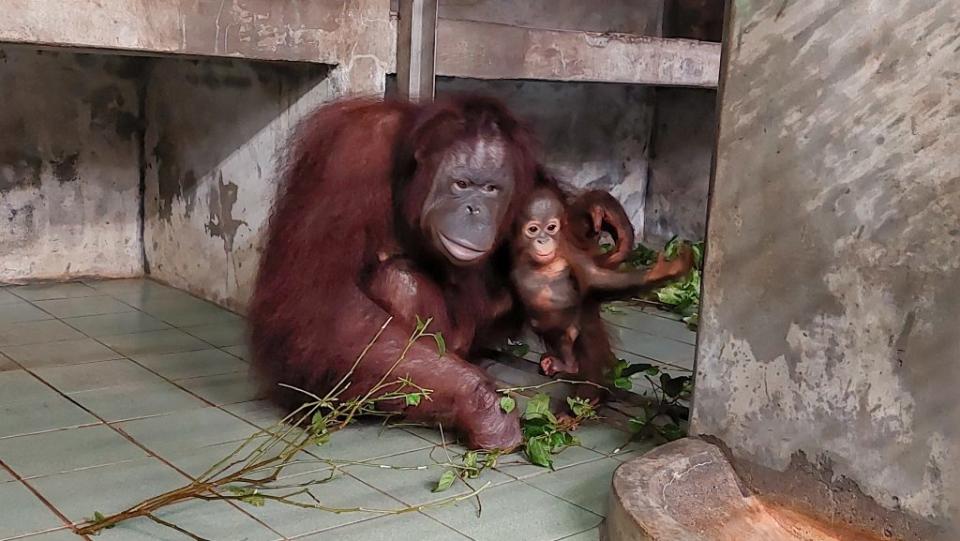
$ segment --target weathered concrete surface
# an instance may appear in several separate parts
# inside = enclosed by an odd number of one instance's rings
[[[588,2],[581,0],[525,0],[521,2],[514,0],[439,0],[439,17],[444,19],[493,23],[544,29],[626,33],[649,36],[660,36],[664,7],[663,1],[646,1],[639,3],[634,0],[592,0]]]
[[[675,235],[688,239],[700,240],[704,238],[709,182],[716,138],[716,91],[701,89],[658,88],[655,95],[656,107],[651,160],[650,177],[647,187],[645,217],[642,236],[643,240],[659,247]]]
[[[647,155],[650,139],[653,114],[652,90],[648,88],[630,85],[520,81],[488,81],[441,78],[437,84],[437,94],[475,92],[497,96],[504,100],[515,114],[532,123],[543,148],[546,163],[559,178],[576,188],[608,190],[623,203],[636,230],[640,230],[644,221],[645,190],[649,165]]]
[[[960,98],[957,56],[960,51],[960,15],[953,0],[893,3],[876,0],[781,2],[734,1],[720,110],[719,153],[710,218],[693,426],[695,433],[719,436],[739,458],[782,471],[799,450],[811,461],[831,463],[835,477],[847,476],[885,507],[934,521],[948,530],[944,539],[960,538],[960,403],[955,399],[960,381],[960,336],[955,325],[960,288]]]
[[[496,24],[441,19],[438,23],[436,69],[438,75],[487,79],[520,79],[612,82],[716,88],[719,73],[720,45],[715,43],[611,33],[532,29]]]
[[[881,538],[843,523],[834,523],[773,504],[753,494],[743,492],[736,473],[720,449],[701,440],[685,438],[660,447],[620,466],[614,474],[608,508],[609,512],[603,527],[602,538],[607,541],[880,541]]]
[[[287,139],[296,122],[322,102],[337,96],[337,82],[329,77],[329,67],[316,65],[276,64],[214,59],[195,61],[168,58],[154,61],[146,86],[146,142],[145,244],[148,269],[152,276],[229,307],[241,310],[247,301],[255,275],[261,239],[272,204],[279,175],[278,166],[285,153]]]
[[[66,2],[55,0],[6,0],[0,13],[0,41],[21,43],[116,49],[141,52],[244,57],[253,59],[315,62],[339,66],[336,77],[341,78],[353,94],[377,94],[382,92],[384,75],[395,70],[395,22],[390,19],[390,0],[317,0],[306,2],[279,2],[274,0],[73,0]]]
[[[41,52],[22,47],[6,46],[0,49],[0,95],[4,101],[0,114],[0,282],[17,282],[29,279],[57,279],[87,275],[110,276],[134,276],[141,272],[141,244],[139,236],[139,165],[138,158],[140,117],[137,79],[142,62],[137,59]]]

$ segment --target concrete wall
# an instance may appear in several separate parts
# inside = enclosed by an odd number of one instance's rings
[[[142,247],[139,234],[139,120],[138,77],[140,62],[135,59],[94,55],[59,54],[8,45],[0,48],[0,94],[4,103],[0,111],[0,282],[15,282],[31,279],[58,279],[87,275],[128,276],[140,273]]]
[[[489,81],[443,78],[437,84],[437,95],[453,92],[478,92],[497,96],[504,100],[517,115],[529,121],[536,130],[544,151],[547,165],[563,180],[577,188],[589,189],[596,188],[608,190],[624,204],[636,229],[640,230],[644,220],[644,206],[648,167],[647,153],[650,142],[653,113],[652,90],[646,87],[631,85],[526,81]]]
[[[650,173],[646,196],[646,209],[642,236],[645,241],[659,247],[675,235],[688,239],[700,240],[704,238],[709,184],[716,132],[716,92],[711,90],[657,88],[655,98],[656,104]]]
[[[148,270],[152,276],[235,309],[243,307],[252,289],[261,239],[276,190],[278,160],[284,156],[286,140],[297,121],[321,103],[340,94],[335,80],[329,78],[329,66],[301,64],[277,64],[209,59],[194,61],[166,58],[155,61],[147,77],[146,112],[146,143],[145,242]]]
[[[802,462],[833,472],[819,485],[831,488],[817,504],[821,513],[834,514],[845,492],[830,484],[845,476],[882,507],[944,525],[943,539],[960,539],[960,339],[956,321],[960,282],[960,81],[957,58],[960,47],[960,14],[951,0],[894,3],[878,0],[779,2],[740,0],[733,3],[720,110],[719,153],[709,227],[693,431],[721,438],[743,461],[766,467],[772,477]],[[891,530],[891,538],[932,539]]]

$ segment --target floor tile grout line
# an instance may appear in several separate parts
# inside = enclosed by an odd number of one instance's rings
[[[11,467],[4,461],[0,457],[0,468],[5,469],[14,477],[14,481],[9,481],[18,483],[29,491],[61,521],[68,528],[72,528],[73,522],[34,487]],[[25,535],[33,535],[56,530],[45,530],[44,531],[32,532]],[[77,536],[88,541],[89,538],[82,536]]]
[[[193,478],[157,453],[150,449],[122,430],[122,428],[104,420],[102,417],[87,409],[54,387],[31,372],[31,375],[39,379],[72,402],[86,411],[120,434],[134,444],[147,452],[147,453],[186,477],[192,481]],[[252,426],[258,431],[262,430],[259,426],[225,409],[188,389],[187,389],[170,379],[129,357],[124,355],[125,359],[159,377],[211,407],[215,408],[244,422]],[[285,536],[231,501],[226,501],[229,505],[268,529],[272,533],[280,536],[281,538],[286,539]],[[76,329],[82,334],[113,351],[108,345],[104,343],[96,337],[92,336],[81,330]],[[198,337],[193,337],[209,345],[213,349],[219,349],[218,347]],[[188,335],[190,334],[164,320],[164,323],[174,326],[172,327]],[[152,317],[155,317],[145,312],[134,306],[134,311],[142,312]],[[168,414],[174,414],[177,412],[168,412]],[[116,300],[123,302],[120,298]],[[139,334],[137,333],[126,333],[129,334]],[[61,321],[63,321],[59,318],[55,318]]]
[[[204,339],[189,332],[182,326],[161,317],[162,316],[152,314],[147,311],[128,302],[123,298],[111,293],[100,291],[84,282],[74,281],[63,282],[64,283],[82,283],[88,287],[95,290],[101,294],[95,296],[105,296],[117,301],[131,308],[131,310],[122,312],[113,312],[102,314],[89,314],[77,316],[63,317],[59,317],[36,305],[32,301],[25,299],[30,304],[88,337],[97,340],[97,338],[89,335],[88,333],[71,325],[66,320],[74,317],[97,316],[119,314],[125,314],[133,312],[138,312],[155,319],[167,325],[209,345],[213,348],[219,349],[220,347]],[[208,301],[195,296],[188,292],[184,293],[199,301],[208,303],[216,308],[229,313],[242,319],[242,316]],[[145,278],[144,280],[155,284],[172,291],[183,292],[183,291]],[[118,335],[108,335],[111,336],[119,336],[129,334],[140,334],[140,332],[124,333]],[[62,299],[46,299],[49,300],[64,300]],[[144,332],[155,332],[153,331],[141,331]],[[87,297],[77,297],[80,298],[89,298]],[[160,330],[169,330],[167,329],[157,329]]]
[[[103,425],[104,424],[109,424],[98,421],[97,422],[93,422],[54,428],[25,433],[4,436],[0,437],[0,441],[8,440],[17,438],[33,436],[45,434],[82,428],[89,428]]]
[[[624,330],[649,336],[656,338],[667,340],[681,344],[691,346],[695,346],[695,343],[662,334],[661,334],[640,328],[632,328],[625,325],[604,319],[605,324]]]
[[[555,498],[574,506],[591,514],[597,517],[602,521],[605,517],[577,503],[556,495],[552,494],[545,490],[536,486],[526,482],[522,479],[518,480],[528,486],[551,497]],[[587,464],[587,462],[578,464],[576,466]],[[587,531],[593,528],[589,528]]]
[[[400,514],[383,514],[344,524],[300,534],[290,537],[284,539],[291,541],[301,541],[308,537],[320,534],[334,534],[345,529],[359,525],[369,523],[378,520],[384,520],[391,517],[400,516]],[[421,510],[408,512],[411,514],[415,513],[441,525],[447,529],[472,541],[476,541],[473,538],[445,523],[436,519]]]
[[[32,303],[32,300],[22,296],[15,291],[18,289],[35,285],[53,285],[80,284],[90,289],[95,293],[98,291],[81,280],[77,279],[78,280],[58,281],[44,281],[32,283],[20,284],[11,284],[3,286],[3,288],[8,290],[14,296],[25,301]],[[63,297],[56,297],[45,299],[32,299],[35,300],[61,300],[71,298],[84,298],[82,297],[74,297],[67,296]],[[93,297],[97,295],[89,295]]]
[[[59,528],[17,536],[8,538],[4,538],[0,541],[31,541],[47,534],[63,532],[64,531],[68,531],[72,534],[77,536],[77,538],[90,541],[88,537],[75,534],[70,527],[62,527]]]
[[[111,295],[101,293],[100,295],[96,295],[85,297],[70,297],[51,299],[38,299],[36,300],[24,299],[28,304],[48,314],[54,319],[67,323],[63,320],[77,317],[100,316],[118,314],[126,314],[135,311],[139,311],[137,308]],[[36,304],[38,302],[72,300],[79,301],[96,297],[105,297],[123,304],[132,309],[118,312],[113,312],[73,315],[69,316],[59,316],[53,313],[41,306]],[[74,282],[62,282],[65,283],[76,283]]]
[[[155,458],[162,463],[185,477],[189,481],[195,481],[195,479],[158,453],[149,448],[145,445],[138,441],[119,427],[108,422],[100,416],[77,402],[70,397],[36,374],[14,361],[19,366],[32,376],[40,381],[68,400],[94,417],[127,440],[147,453],[149,457]],[[268,529],[272,533],[284,538],[286,537],[241,508],[235,505],[231,501],[225,500],[229,505]],[[67,520],[68,525],[74,524],[63,514],[37,492],[30,487],[32,491],[36,494],[61,517]],[[13,472],[22,483],[27,484],[16,472]],[[227,411],[214,405],[214,407],[223,411]],[[249,424],[253,424],[243,419],[241,419]],[[103,467],[107,467],[111,465],[104,465]]]
[[[627,353],[653,363],[659,364],[665,367],[692,373],[693,369],[667,361],[660,360],[650,356],[629,351],[614,347],[615,352]]]
[[[573,534],[560,538],[554,541],[564,541],[570,539],[574,537],[588,533],[594,530],[594,529],[598,529],[602,526],[603,522],[601,524]]]
[[[157,373],[133,359],[118,353],[122,358],[130,361],[154,374],[173,385],[196,397],[206,404],[207,404],[243,421],[255,427],[258,431],[263,429],[256,424],[224,408],[227,404],[221,405],[217,405],[190,391],[177,384],[177,380],[173,380]],[[145,312],[137,307],[133,307],[133,311],[137,311],[145,313],[150,316],[162,321],[167,324],[171,325],[174,329],[178,330],[196,339],[209,345],[211,349],[223,350],[227,347],[234,347],[232,346],[219,346],[192,334],[182,327]],[[149,455],[153,456],[162,462],[180,472],[180,470],[175,466],[171,464],[160,456],[155,453],[148,448],[141,444],[117,427],[114,427],[111,422],[102,421],[102,424],[105,424],[120,433],[136,445],[146,451]],[[518,481],[539,491],[584,510],[594,515],[597,515],[592,511],[558,496],[555,496],[535,486],[520,478],[516,478],[511,475],[500,472],[510,478],[510,480],[504,483],[510,483]],[[347,476],[364,485],[367,486],[393,500],[403,504],[403,502],[398,500],[394,497],[386,493],[377,487],[366,482],[352,475],[348,472],[342,472]],[[409,450],[404,452],[414,452],[429,448],[431,445],[436,447],[440,445],[426,438],[414,433],[404,430],[405,433],[412,435],[424,441],[427,445],[422,449]],[[612,457],[598,451],[594,450],[599,456],[583,462],[569,466],[572,467],[577,466]],[[336,527],[320,530],[306,534],[298,535],[297,538],[324,532],[331,532],[350,525],[342,525]],[[435,519],[429,515],[422,513],[419,514],[426,516],[431,520],[437,522],[447,528],[465,536],[467,535],[446,524],[441,521]],[[112,351],[114,351],[96,337],[90,336],[81,330],[76,329],[82,334],[103,345]],[[255,520],[265,526],[271,531],[285,539],[289,539],[271,528],[261,521],[251,516]],[[384,459],[404,453],[394,453],[371,459],[372,460],[377,460]],[[378,519],[381,516],[376,516],[349,524],[351,525]],[[54,389],[58,394],[65,395],[61,391],[47,382],[42,380],[42,378],[38,378],[46,384]],[[247,361],[232,353],[224,351],[228,354],[245,362]],[[60,318],[52,314],[53,318],[62,321],[66,318]],[[101,418],[92,412],[89,412],[96,418]],[[188,478],[192,478],[184,472],[180,473],[184,475]],[[238,508],[242,512],[250,517],[250,515],[243,510]],[[88,411],[85,407],[76,404],[86,411]],[[30,371],[24,368],[35,377],[38,377]],[[650,359],[657,362],[663,362],[656,359]],[[116,299],[121,302],[124,302],[123,299]],[[540,476],[534,476],[528,479],[535,478]],[[46,312],[46,311],[39,307],[37,308]],[[114,298],[117,298],[112,295],[108,295]],[[136,333],[125,333],[128,334],[138,334]],[[26,300],[32,304],[30,300],[24,299]],[[13,361],[19,366],[23,366]],[[175,354],[180,352],[171,352]],[[186,379],[194,379],[192,378],[183,378]],[[168,413],[173,415],[174,412]],[[124,313],[131,313],[129,312],[121,312]],[[589,529],[584,531],[589,531]]]
[[[612,349],[616,352],[624,353],[645,359],[651,362],[660,364],[672,368],[683,371],[692,372],[692,369],[680,365],[673,362],[655,358],[647,354],[634,352],[624,349],[617,344],[612,344]],[[534,361],[521,356],[518,356],[507,353],[508,355],[512,355],[515,359],[521,360],[528,363],[538,364],[538,361]],[[531,349],[531,352],[538,353],[543,353],[541,352],[535,351]]]

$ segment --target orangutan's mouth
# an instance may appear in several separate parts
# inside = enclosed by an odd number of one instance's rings
[[[479,250],[475,248],[453,240],[440,233],[437,233],[441,243],[448,254],[458,261],[463,262],[471,262],[476,260],[486,254],[486,250]]]

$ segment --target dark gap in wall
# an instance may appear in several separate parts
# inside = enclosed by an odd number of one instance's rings
[[[144,276],[150,274],[150,261],[148,257],[145,240],[146,194],[146,172],[147,168],[146,147],[146,132],[147,126],[146,109],[148,73],[152,64],[151,60],[145,60],[145,67],[138,81],[137,93],[138,101],[138,122],[136,135],[137,139],[138,165],[139,208],[138,213],[138,232]]]
[[[663,37],[694,39],[704,41],[720,42],[722,38],[725,6],[725,0],[668,0],[665,2],[663,32]]]
[[[657,89],[652,89],[654,106],[651,119],[649,139],[649,146],[647,150],[648,159],[646,180],[643,191],[645,200],[644,209],[644,221],[642,228],[637,237],[646,244],[650,241],[644,237],[650,217],[650,210],[648,202],[650,199],[653,183],[652,181],[656,173],[654,165],[657,155],[658,123],[660,118],[660,108],[657,100],[658,98]]]

